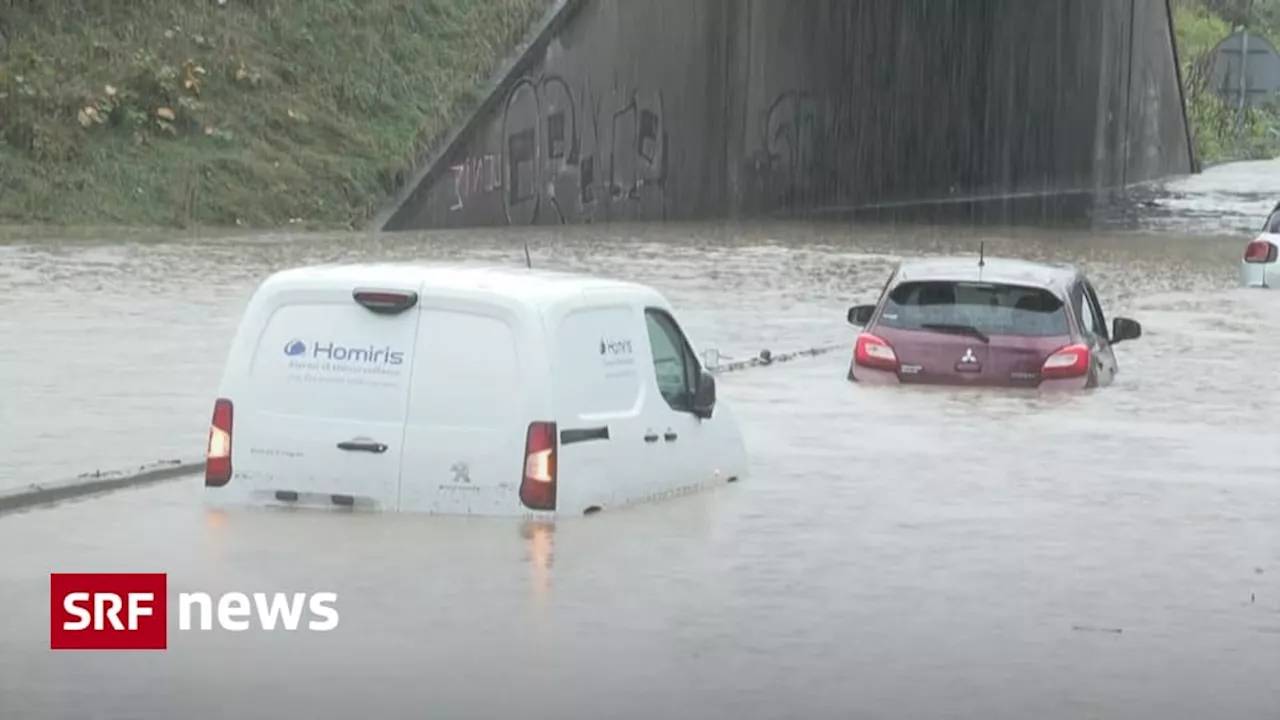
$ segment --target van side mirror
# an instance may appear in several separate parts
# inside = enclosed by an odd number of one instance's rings
[[[701,419],[708,419],[712,417],[716,400],[716,384],[714,376],[704,369],[701,374],[695,391],[692,410],[694,415]]]
[[[1139,339],[1142,335],[1142,327],[1140,323],[1132,319],[1121,317],[1116,317],[1113,322],[1113,327],[1111,335],[1111,343],[1113,344],[1128,340]]]
[[[869,323],[875,311],[875,305],[860,305],[852,307],[848,310],[847,317],[849,324],[858,327],[864,327]]]

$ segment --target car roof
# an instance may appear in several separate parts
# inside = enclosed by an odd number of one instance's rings
[[[575,273],[515,267],[437,263],[398,262],[318,265],[281,271],[269,278],[263,285],[295,286],[300,285],[339,285],[344,287],[389,285],[394,286],[419,286],[452,294],[490,294],[533,302],[557,300],[576,295],[586,290],[612,290],[648,294],[656,293],[652,288],[636,283]]]
[[[1041,263],[1011,258],[985,256],[980,267],[978,255],[938,257],[904,261],[899,266],[896,279],[899,283],[909,281],[940,281],[985,282],[1040,287],[1065,293],[1082,273],[1073,266]]]

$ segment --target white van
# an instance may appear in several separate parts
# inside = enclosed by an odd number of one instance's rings
[[[572,515],[683,493],[746,477],[746,454],[740,431],[666,301],[658,292],[643,285],[546,271],[412,264],[373,264],[299,268],[269,276],[253,295],[232,345],[214,409],[206,456],[206,491],[214,505],[284,505],[472,515]]]

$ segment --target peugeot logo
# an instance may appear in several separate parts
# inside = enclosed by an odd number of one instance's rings
[[[452,465],[451,470],[453,474],[453,482],[457,484],[469,484],[472,482],[469,474],[469,466],[463,462],[458,462]]]
[[[973,353],[972,348],[967,348],[964,356],[960,359],[960,363],[965,364],[976,363],[977,360]]]

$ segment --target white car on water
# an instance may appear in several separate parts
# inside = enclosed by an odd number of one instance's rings
[[[1280,284],[1280,268],[1278,264],[1280,252],[1280,203],[1277,203],[1264,224],[1260,234],[1246,246],[1241,265],[1241,283],[1247,287],[1269,288],[1274,284]]]

